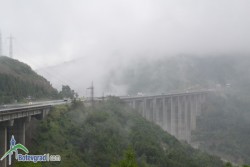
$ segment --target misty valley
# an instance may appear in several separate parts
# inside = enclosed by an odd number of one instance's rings
[[[31,121],[25,123],[25,137],[24,142],[32,154],[48,153],[61,155],[61,162],[14,162],[14,166],[126,166],[130,164],[138,166],[237,166],[250,163],[249,156],[249,122],[250,118],[249,93],[248,89],[250,84],[249,73],[245,69],[250,65],[248,56],[237,57],[233,56],[219,56],[203,57],[191,56],[181,56],[141,62],[139,59],[117,71],[110,70],[106,75],[107,79],[104,83],[107,90],[116,89],[123,88],[125,84],[127,93],[123,96],[118,95],[94,96],[94,84],[87,89],[91,92],[89,97],[82,96],[65,84],[59,92],[52,87],[49,81],[40,76],[27,65],[16,60],[4,56],[0,58],[1,113],[6,114],[1,116],[2,126],[7,126],[3,123],[10,120],[5,116],[8,112],[26,106],[21,104],[26,104],[30,109],[23,108],[22,112],[28,113],[20,117],[11,116],[14,121],[13,125],[9,125],[8,131],[15,133],[15,128],[19,122],[28,116]],[[44,107],[48,105],[52,106],[41,119],[39,115],[28,111],[36,107]],[[19,132],[15,137],[19,140]],[[6,105],[13,103],[17,105]]]
[[[1,0],[0,5],[0,167],[250,167],[250,18],[250,0],[222,0],[218,1],[204,0],[94,0],[44,0],[40,1],[26,0]]]

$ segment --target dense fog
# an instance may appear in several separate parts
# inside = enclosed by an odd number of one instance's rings
[[[8,38],[11,33],[14,38],[13,43],[14,58],[24,61],[36,69],[41,74],[48,78],[56,88],[60,89],[61,83],[70,85],[82,95],[86,95],[85,90],[93,80],[96,86],[98,95],[107,92],[117,93],[114,91],[105,90],[106,75],[109,75],[110,70],[119,70],[119,68],[130,64],[136,59],[136,61],[144,61],[147,59],[174,56],[181,54],[188,55],[207,56],[212,55],[245,54],[249,53],[249,48],[250,36],[249,31],[250,27],[249,10],[250,2],[246,0],[235,1],[231,0],[214,1],[204,0],[198,2],[193,0],[188,1],[180,0],[174,1],[154,0],[139,0],[135,1],[113,0],[102,1],[98,0],[90,1],[84,1],[76,0],[70,1],[50,0],[38,1],[26,0],[21,2],[17,0],[5,0],[1,2],[0,11],[0,27],[2,35],[3,47],[3,53],[8,56],[9,49]]]

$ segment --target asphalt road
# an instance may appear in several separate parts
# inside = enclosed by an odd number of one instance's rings
[[[49,101],[33,102],[19,104],[15,104],[1,105],[0,108],[0,112],[12,110],[24,108],[40,107],[45,106],[54,106],[58,105],[71,103],[71,101],[70,100],[66,101],[62,100],[52,100],[54,101]]]

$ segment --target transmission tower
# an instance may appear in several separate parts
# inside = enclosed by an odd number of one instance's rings
[[[8,37],[9,41],[9,57],[12,58],[13,58],[13,38],[11,34],[9,38]]]
[[[90,89],[91,93],[91,106],[94,107],[94,89],[93,80],[91,86],[92,87],[90,87],[86,89]]]

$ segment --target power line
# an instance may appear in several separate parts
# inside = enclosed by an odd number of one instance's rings
[[[40,68],[39,71],[40,71],[48,76],[49,76],[63,85],[66,84],[72,84],[75,86],[73,87],[81,88],[82,86],[77,82],[75,82],[66,78],[59,77],[61,76],[57,74],[53,74],[48,70],[45,69],[47,68]],[[16,42],[19,48],[21,48],[26,54],[31,55],[33,54],[23,46],[21,42],[17,42],[19,41],[17,39]],[[36,66],[40,66],[41,65],[36,59],[32,59],[27,57],[24,58],[29,61],[31,63]]]
[[[89,89],[91,90],[91,106],[94,107],[94,89],[93,80],[91,86],[92,87],[86,88]]]
[[[72,81],[65,78],[63,78],[56,74],[52,74],[50,71],[45,69],[46,68],[41,68],[40,71],[42,71],[45,75],[46,73],[48,77],[49,76],[57,81],[63,85],[68,83],[68,84],[70,83],[79,88],[82,87],[77,83],[79,82],[72,82]],[[13,58],[13,41],[14,37],[11,35],[7,38],[9,41],[9,57]],[[39,62],[33,59],[25,57],[25,59],[26,59],[34,65],[37,66],[41,65],[40,64]],[[18,47],[22,49],[27,54],[31,55],[32,53],[26,49],[22,46],[21,41],[19,44],[18,40],[15,42],[18,42]],[[2,54],[2,50],[1,31],[0,34],[0,57]]]

